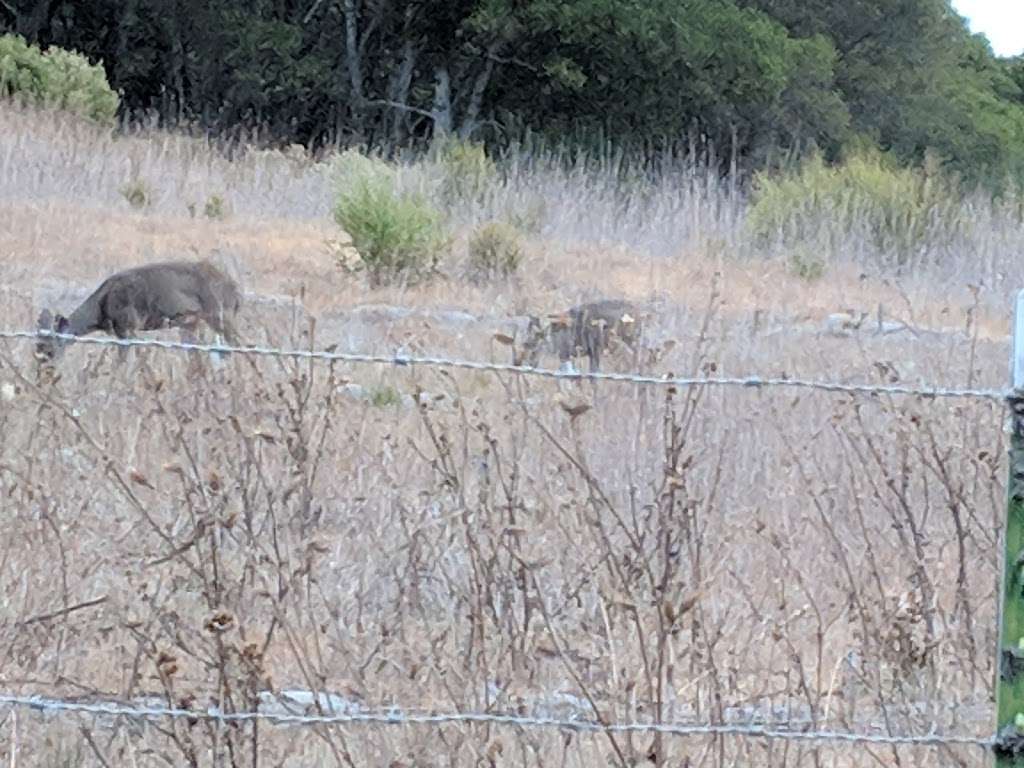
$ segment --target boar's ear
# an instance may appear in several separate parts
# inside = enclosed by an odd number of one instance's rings
[[[43,309],[40,313],[37,322],[37,328],[41,330],[51,330],[53,326],[53,316],[49,309]]]
[[[58,314],[56,317],[55,327],[56,333],[68,333],[69,323],[68,319],[63,316]]]
[[[516,340],[511,336],[500,332],[496,332],[492,334],[492,338],[496,341],[504,345],[509,346],[514,346]]]

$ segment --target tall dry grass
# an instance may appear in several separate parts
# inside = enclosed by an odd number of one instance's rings
[[[284,691],[331,692],[330,705],[504,712],[613,721],[744,722],[766,717],[822,730],[990,734],[998,553],[1005,489],[1003,408],[993,402],[804,392],[577,385],[477,373],[234,358],[196,377],[175,354],[73,346],[54,381],[38,379],[26,343],[0,348],[0,516],[0,690],[245,711]],[[502,315],[553,306],[593,292],[660,299],[650,370],[683,374],[765,374],[864,382],[999,386],[1006,380],[1008,283],[1019,268],[1002,248],[1021,239],[1008,214],[978,207],[975,247],[990,260],[955,256],[916,275],[866,274],[867,263],[835,264],[811,284],[783,259],[754,254],[743,228],[746,201],[695,167],[644,183],[613,164],[585,168],[524,156],[511,163],[507,180],[449,212],[460,228],[539,200],[544,213],[519,281],[485,286],[451,279],[413,288],[368,288],[330,263],[330,182],[317,164],[253,152],[230,162],[196,140],[164,135],[112,138],[77,124],[4,108],[0,116],[0,247],[4,260],[1,324],[24,328],[41,299],[88,288],[112,267],[194,250],[233,261],[251,293],[295,294],[293,304],[248,303],[244,331],[291,346],[396,347],[481,359],[509,357],[483,326],[427,327],[418,315],[366,335],[351,333],[352,305],[384,301]],[[986,755],[970,748],[815,745],[721,737],[571,734],[477,725],[317,727],[304,732],[268,726],[129,720],[0,710],[0,758],[18,766],[45,765],[804,765],[982,765]],[[823,312],[878,305],[934,333],[833,337],[814,333]],[[232,211],[225,220],[191,217],[184,205],[212,193],[223,194]],[[134,211],[118,190],[133,175],[154,191],[149,208]]]
[[[547,311],[594,295],[620,292],[641,299],[660,294],[685,304],[701,305],[712,272],[721,271],[730,302],[725,312],[780,311],[792,319],[808,312],[818,317],[859,301],[871,310],[879,303],[925,325],[958,325],[949,313],[971,302],[968,285],[981,289],[981,311],[1002,328],[1008,299],[1024,280],[1019,254],[1024,246],[1021,197],[995,201],[976,194],[924,210],[914,229],[928,234],[942,229],[927,219],[952,212],[967,224],[960,238],[937,247],[932,237],[910,271],[892,269],[894,257],[858,223],[856,209],[834,216],[826,209],[808,218],[798,207],[791,211],[798,245],[765,242],[748,223],[749,192],[697,161],[665,159],[657,175],[632,166],[620,155],[570,159],[555,149],[522,146],[500,159],[501,177],[468,198],[451,200],[445,210],[455,235],[455,249],[443,266],[452,279],[424,290],[368,289],[363,280],[345,280],[334,268],[334,241],[343,236],[330,218],[336,190],[329,155],[315,162],[299,151],[275,152],[242,147],[220,152],[206,140],[142,129],[125,136],[62,116],[25,111],[6,104],[0,110],[0,202],[7,216],[0,238],[8,284],[38,285],[40,274],[91,283],[111,267],[167,256],[214,253],[237,268],[256,292],[295,294],[305,284],[307,305],[320,309],[372,300],[412,303],[450,303],[453,295],[472,309]],[[471,231],[482,222],[509,219],[532,235],[519,282],[467,290],[457,277]],[[403,179],[442,195],[429,163],[405,157]],[[225,219],[204,216],[209,205],[225,212]],[[830,232],[827,249],[818,241],[823,228]],[[850,224],[836,229],[833,219]],[[128,199],[144,200],[134,209]]]

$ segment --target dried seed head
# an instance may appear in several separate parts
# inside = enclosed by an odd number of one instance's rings
[[[219,474],[215,471],[211,470],[208,479],[208,484],[211,491],[217,494],[222,488],[222,482]]]
[[[162,677],[171,678],[179,669],[178,660],[173,654],[165,650],[159,652],[156,660],[156,664],[158,672]]]
[[[230,629],[233,625],[235,620],[231,614],[225,610],[219,610],[209,617],[204,624],[204,628],[210,632],[224,632]]]
[[[149,489],[154,489],[152,485],[143,474],[133,467],[129,469],[128,474],[130,480],[135,484],[140,485]]]
[[[587,403],[583,402],[572,403],[561,399],[559,402],[560,407],[573,419],[585,413],[591,409],[591,405]]]

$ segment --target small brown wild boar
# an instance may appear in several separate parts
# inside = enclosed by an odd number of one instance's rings
[[[616,299],[605,299],[578,305],[561,314],[548,316],[546,324],[536,317],[531,317],[521,352],[516,359],[516,364],[536,366],[543,351],[555,354],[563,366],[571,360],[586,355],[589,361],[591,371],[599,371],[602,352],[608,351],[615,342],[622,343],[637,355],[643,330],[639,307],[628,301]]]

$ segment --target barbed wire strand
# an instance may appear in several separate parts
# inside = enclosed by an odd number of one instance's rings
[[[748,388],[783,387],[810,389],[852,394],[905,395],[932,398],[967,398],[1005,401],[1011,394],[1010,389],[933,387],[905,385],[850,384],[793,378],[752,376],[740,377],[663,377],[633,373],[565,371],[510,364],[441,357],[291,349],[257,346],[238,347],[218,344],[201,344],[151,339],[121,339],[110,337],[75,336],[47,331],[6,331],[0,331],[0,338],[16,340],[55,338],[87,344],[122,347],[143,347],[221,355],[237,354],[242,355],[337,362],[450,368],[513,374],[563,380],[587,380],[632,383],[650,386],[728,386]]]
[[[279,725],[434,725],[476,723],[580,732],[602,732],[619,733],[636,732],[683,736],[720,735],[819,742],[931,746],[958,745],[988,748],[994,745],[995,739],[966,735],[947,735],[936,733],[917,735],[887,735],[832,731],[792,731],[749,725],[665,723],[603,723],[586,720],[571,720],[492,713],[420,713],[398,710],[321,715],[254,712],[222,712],[215,708],[197,710],[151,706],[130,706],[115,702],[79,702],[36,696],[18,696],[0,693],[0,705],[38,710],[150,719],[166,718],[216,721],[224,723],[258,721]]]

